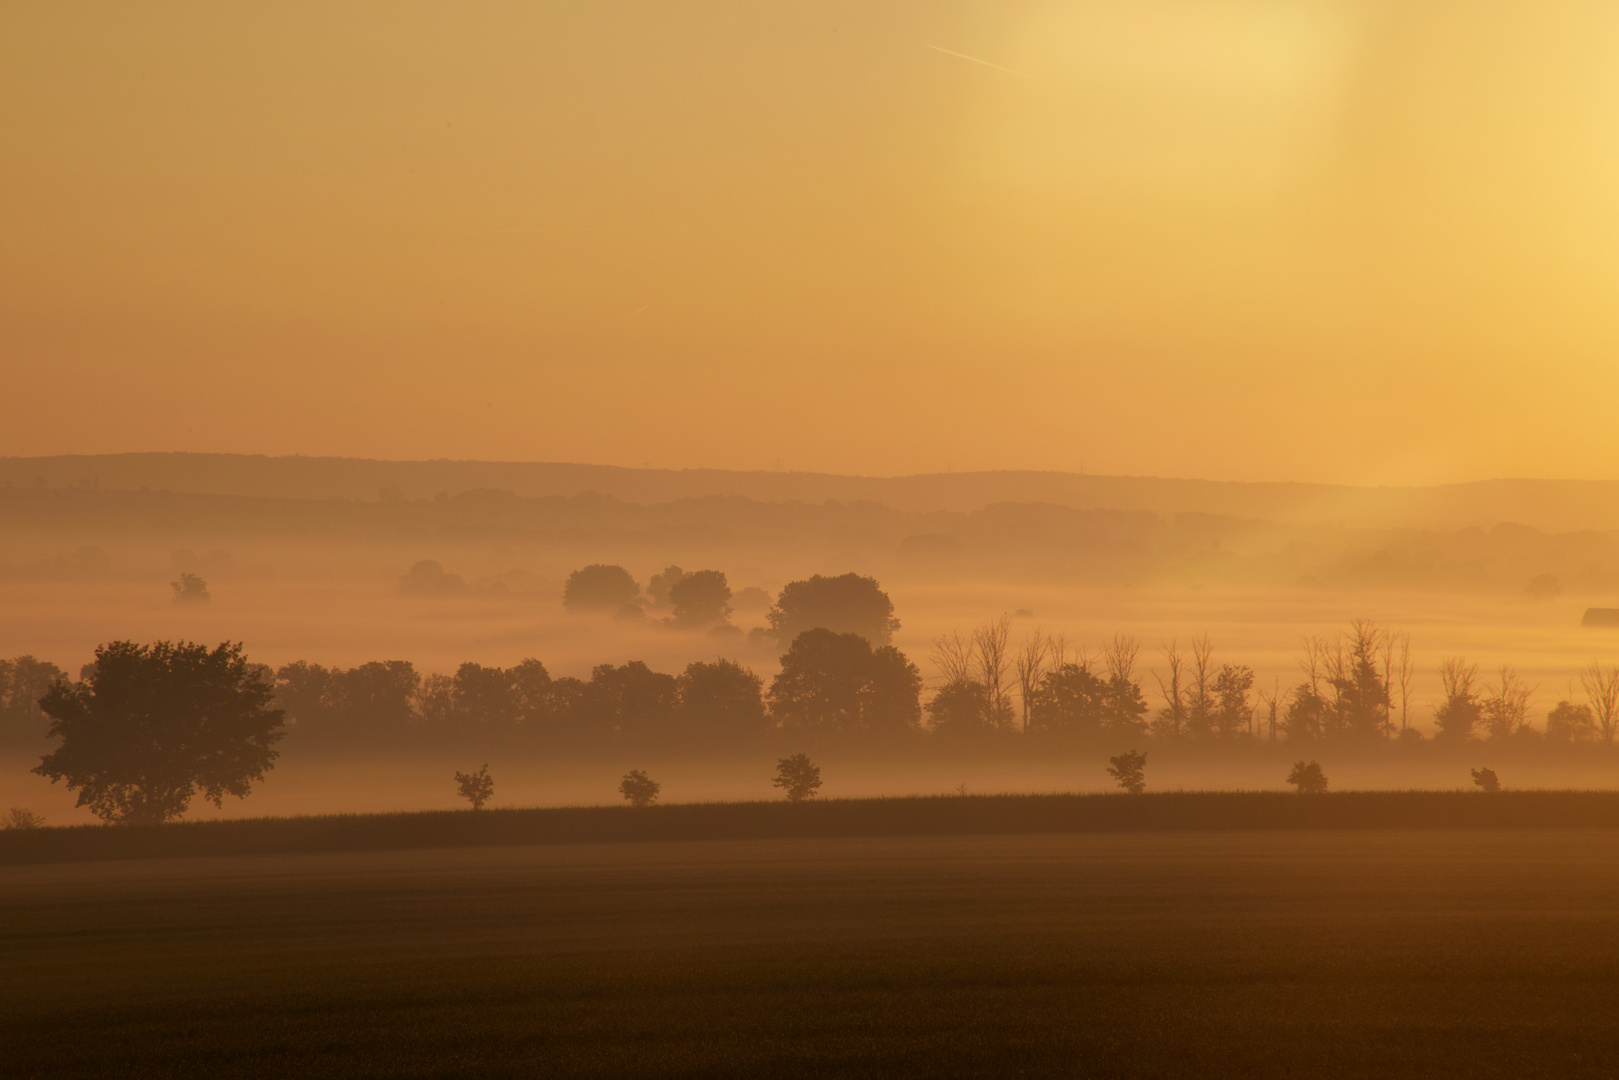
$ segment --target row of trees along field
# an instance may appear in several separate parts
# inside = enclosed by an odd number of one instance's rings
[[[301,661],[262,671],[298,747],[390,750],[414,744],[500,744],[584,753],[618,747],[711,752],[789,736],[818,744],[932,737],[943,743],[1027,742],[1228,744],[1417,741],[1413,710],[1429,711],[1439,740],[1456,743],[1483,737],[1505,743],[1612,743],[1619,723],[1619,668],[1594,662],[1578,676],[1583,693],[1557,700],[1539,724],[1532,689],[1508,667],[1487,678],[1463,658],[1446,659],[1438,671],[1444,691],[1438,702],[1415,703],[1409,639],[1369,622],[1356,622],[1335,639],[1305,639],[1296,684],[1260,686],[1251,667],[1219,659],[1207,636],[1160,647],[1148,668],[1134,639],[1117,635],[1095,655],[1038,631],[1014,644],[1008,617],[937,639],[930,658],[937,677],[929,693],[918,665],[887,641],[897,625],[891,601],[874,580],[852,574],[793,582],[781,591],[767,618],[786,650],[771,684],[732,659],[695,662],[677,675],[654,671],[641,661],[597,666],[587,679],[554,676],[535,658],[508,668],[464,662],[454,674],[420,674],[408,660],[377,661],[345,669]],[[0,730],[12,748],[40,748],[49,724],[37,701],[68,676],[54,665],[25,657],[0,662]]]

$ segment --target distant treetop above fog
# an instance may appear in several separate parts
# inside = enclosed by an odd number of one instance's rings
[[[400,579],[399,588],[402,592],[422,594],[438,594],[459,592],[465,589],[466,583],[460,575],[447,572],[437,560],[420,560]]]
[[[638,600],[641,588],[627,570],[618,565],[592,564],[571,573],[564,588],[564,605],[570,612],[595,611],[617,611]]]
[[[767,616],[772,632],[783,646],[791,644],[803,631],[820,628],[840,633],[855,633],[875,645],[886,645],[900,625],[890,599],[873,578],[860,576],[851,572],[834,578],[816,575],[807,580],[795,581],[785,586]]]

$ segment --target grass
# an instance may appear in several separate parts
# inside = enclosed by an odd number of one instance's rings
[[[15,866],[0,869],[0,1054],[7,1077],[446,1077],[571,1076],[1606,1077],[1619,1074],[1619,831],[1327,831],[1275,830],[615,843]]]
[[[423,812],[225,820],[133,828],[86,826],[0,831],[0,865],[90,860],[619,842],[913,836],[1048,834],[1124,831],[1577,828],[1619,828],[1619,792],[1581,791],[1462,792],[1378,791],[1333,793],[1308,797],[1276,792],[1170,792],[1131,797],[1116,795],[979,795],[811,801],[678,804],[635,809],[626,806]]]

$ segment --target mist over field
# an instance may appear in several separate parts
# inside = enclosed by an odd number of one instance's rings
[[[1619,235],[1619,6],[1611,0],[797,0],[111,5],[0,3],[0,1074],[39,1080],[925,1078],[1612,1080],[1619,1072]]]
[[[1151,745],[1153,788],[1276,789],[1298,754],[1327,757],[1334,786],[1359,788],[1470,787],[1469,768],[1489,761],[1516,787],[1608,787],[1619,775],[1602,739],[1539,740],[1558,701],[1582,702],[1581,669],[1619,659],[1619,631],[1580,624],[1586,609],[1619,605],[1619,536],[1599,526],[1611,505],[1598,486],[1519,483],[1428,492],[1177,482],[1037,474],[932,476],[884,481],[826,476],[668,472],[466,462],[411,463],[175,455],[0,461],[0,595],[10,616],[0,628],[0,657],[34,656],[73,676],[107,640],[242,641],[251,661],[277,669],[301,661],[335,669],[403,659],[422,677],[455,675],[463,663],[506,670],[535,657],[551,676],[589,680],[597,665],[636,662],[676,676],[690,663],[733,659],[770,685],[785,647],[767,631],[767,611],[789,581],[854,572],[878,581],[900,622],[892,643],[920,669],[924,705],[949,681],[934,656],[939,639],[1007,618],[1009,644],[1056,639],[1095,664],[1118,634],[1136,641],[1135,680],[1152,719],[1165,705],[1166,647],[1206,636],[1215,665],[1243,665],[1254,673],[1243,729],[1220,741],[1111,736],[1051,753],[1020,746],[1021,712],[971,746],[922,730],[904,747],[789,730],[712,743],[548,745],[472,721],[418,736],[316,742],[293,721],[279,764],[248,800],[194,804],[193,816],[453,807],[457,801],[444,769],[491,762],[501,806],[618,802],[616,776],[636,764],[656,765],[668,798],[684,801],[767,797],[773,757],[812,745],[826,761],[827,796],[1110,790],[1103,750]],[[1271,731],[1262,693],[1286,697],[1301,683],[1307,640],[1334,640],[1358,619],[1410,640],[1405,700],[1391,697],[1389,723],[1430,737],[1420,742],[1289,739]],[[1477,665],[1480,687],[1505,665],[1531,690],[1520,735],[1459,746],[1433,743],[1442,663],[1457,656]],[[0,802],[27,803],[61,823],[88,819],[65,790],[23,770],[43,747],[44,716],[12,721]],[[734,608],[719,625],[678,626],[647,589],[669,565],[724,573]],[[623,565],[638,584],[642,618],[564,609],[567,577],[588,564]],[[173,584],[184,573],[206,582],[207,602],[178,602]],[[453,485],[503,479],[525,492]],[[362,494],[337,494],[373,480],[394,481]]]

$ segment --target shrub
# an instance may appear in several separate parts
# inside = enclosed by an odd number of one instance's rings
[[[1147,759],[1146,752],[1128,751],[1111,758],[1107,771],[1125,792],[1132,795],[1142,794],[1145,789],[1144,769]]]
[[[12,808],[0,821],[0,829],[25,830],[43,827],[45,823],[45,818],[36,812],[23,808]]]
[[[788,800],[795,803],[813,797],[822,784],[819,767],[813,764],[805,753],[798,753],[790,757],[778,760],[777,775],[772,784],[783,789]]]
[[[1294,765],[1287,779],[1287,783],[1295,786],[1299,794],[1317,794],[1326,793],[1328,786],[1328,780],[1319,764],[1313,761],[1307,763],[1300,761]]]
[[[1487,793],[1496,793],[1502,789],[1496,773],[1491,768],[1471,769],[1471,774],[1475,785]]]
[[[493,795],[494,783],[488,772],[488,767],[486,763],[478,771],[469,774],[457,771],[454,775],[460,796],[470,801],[474,811],[481,810],[483,806]]]
[[[636,807],[645,807],[656,802],[662,785],[652,780],[644,771],[636,769],[629,772],[622,778],[619,789],[624,798]]]

